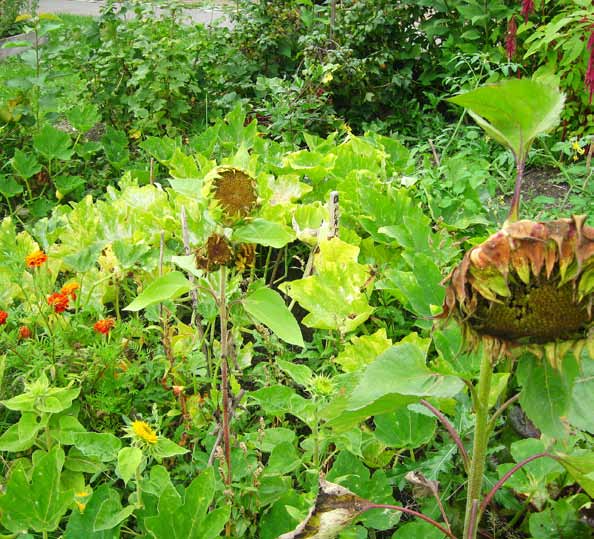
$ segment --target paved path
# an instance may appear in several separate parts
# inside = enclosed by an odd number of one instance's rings
[[[102,7],[106,2],[103,0],[40,0],[38,11],[41,13],[66,13],[80,15],[98,16]],[[194,22],[208,25],[212,22],[225,16],[222,10],[217,8],[211,9],[204,9],[189,8],[184,10],[186,16]],[[226,21],[225,25],[229,25]]]

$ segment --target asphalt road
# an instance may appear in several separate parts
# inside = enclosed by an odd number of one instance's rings
[[[103,0],[40,0],[38,11],[41,13],[66,13],[80,15],[98,16],[102,7],[105,3]],[[203,9],[189,8],[184,10],[189,22],[193,22],[208,25],[220,18],[224,18],[224,13],[219,9]]]

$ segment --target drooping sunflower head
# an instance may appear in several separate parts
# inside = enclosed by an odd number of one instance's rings
[[[481,244],[469,250],[461,262],[446,279],[447,287],[443,313],[438,317],[446,318],[452,315],[463,324],[466,333],[474,338],[492,338],[507,346],[519,344],[536,345],[582,340],[587,337],[592,325],[592,310],[594,299],[594,228],[585,225],[585,215],[548,222],[518,221],[508,224]]]
[[[213,271],[217,269],[221,266],[225,266],[233,260],[234,255],[231,245],[225,236],[215,233],[208,238],[206,244],[196,251],[196,263],[197,267],[206,271]]]
[[[244,217],[250,214],[257,204],[258,195],[256,181],[245,171],[238,168],[226,166],[221,166],[216,168],[207,176],[207,180],[211,180],[211,191],[213,197],[221,207],[228,218]]]

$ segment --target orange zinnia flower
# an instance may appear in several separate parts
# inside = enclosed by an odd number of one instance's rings
[[[79,290],[79,285],[75,282],[70,282],[72,283],[65,284],[60,291],[61,294],[68,296],[73,300],[77,299],[76,298],[76,294],[75,292],[78,288]]]
[[[5,324],[8,317],[8,313],[6,311],[0,310],[0,325],[1,325]]]
[[[111,318],[103,319],[98,321],[94,324],[93,328],[97,333],[101,333],[107,335],[111,329],[115,326],[115,321]]]
[[[27,339],[31,337],[32,333],[30,328],[26,326],[21,326],[18,331],[18,335],[20,339]]]
[[[25,257],[26,266],[32,268],[39,267],[46,262],[48,258],[46,254],[41,250],[37,250],[30,254]]]
[[[69,300],[68,296],[62,293],[54,293],[49,296],[47,300],[48,304],[53,306],[56,313],[61,313],[65,311],[69,306]]]

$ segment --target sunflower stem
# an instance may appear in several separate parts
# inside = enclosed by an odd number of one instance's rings
[[[475,420],[474,438],[468,482],[467,497],[463,539],[476,539],[480,515],[475,513],[480,500],[489,436],[488,411],[488,402],[493,371],[491,356],[491,347],[484,345],[482,355],[479,378],[474,406],[476,415]]]
[[[506,224],[514,222],[518,220],[519,216],[519,212],[521,193],[521,189],[525,166],[525,158],[520,158],[516,157],[516,180],[513,197],[511,203],[510,212],[506,220]]]

